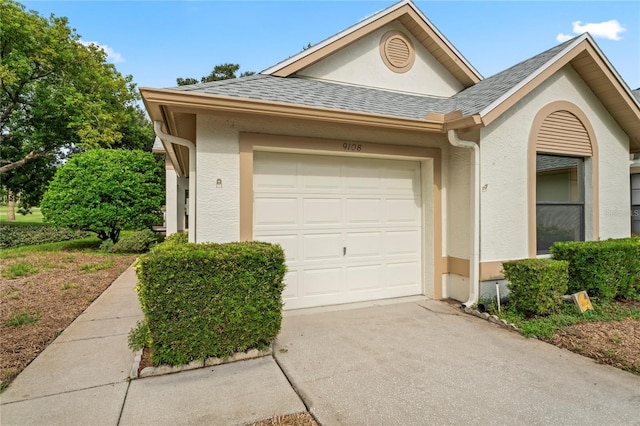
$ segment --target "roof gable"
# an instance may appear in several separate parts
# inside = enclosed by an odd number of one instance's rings
[[[479,115],[485,127],[560,69],[568,65],[572,66],[618,123],[630,137],[632,151],[640,151],[640,104],[614,68],[589,34],[585,33],[504,71],[486,79],[470,88],[466,89],[454,97],[456,101],[456,108],[462,110],[465,115]]]
[[[282,77],[288,77],[321,60],[384,26],[396,21],[400,22],[423,47],[432,55],[466,88],[480,81],[482,77],[422,13],[410,0],[404,0],[317,44],[263,71],[261,73]]]

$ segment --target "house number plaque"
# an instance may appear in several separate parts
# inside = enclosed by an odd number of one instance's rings
[[[353,152],[360,152],[362,149],[362,144],[356,144],[348,143],[344,143],[342,146],[344,151]]]

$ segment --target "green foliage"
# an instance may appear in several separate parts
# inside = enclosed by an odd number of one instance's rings
[[[116,253],[145,253],[153,246],[162,241],[162,236],[153,232],[153,231],[149,229],[135,232],[129,235],[123,237],[114,245],[112,247],[110,251]],[[100,249],[103,249],[102,245]]]
[[[523,259],[503,263],[503,271],[506,279],[511,282],[508,285],[510,302],[517,311],[529,317],[537,315],[544,315],[556,312],[562,302],[562,297],[566,293],[568,284],[568,262],[548,259]]]
[[[592,315],[585,315],[579,312],[573,301],[565,301],[555,314],[540,317],[528,318],[524,315],[516,310],[513,305],[509,304],[503,309],[501,317],[509,323],[514,323],[521,331],[524,336],[536,336],[540,338],[549,339],[561,328],[583,322],[590,321],[616,321],[630,318],[640,320],[640,308],[635,307],[627,307],[615,302],[609,302],[593,303],[594,311]]]
[[[623,239],[583,242],[557,242],[550,248],[555,259],[569,261],[569,292],[587,291],[590,297],[605,300],[610,300],[614,298],[638,298],[640,294],[640,237]]]
[[[108,253],[112,253],[113,251],[114,244],[112,240],[108,239],[106,240],[104,240],[100,245],[99,249],[104,252]]]
[[[184,233],[175,233],[168,236],[164,239],[164,244],[162,244],[162,247],[168,247],[172,245],[180,245],[187,244],[188,242],[188,234]]]
[[[0,38],[2,45],[0,52],[0,76],[2,83],[0,94],[0,157],[3,161],[0,171],[3,186],[16,194],[21,208],[26,209],[37,204],[61,160],[81,149],[96,147],[149,147],[153,140],[151,125],[137,104],[139,97],[131,76],[122,76],[108,60],[105,51],[97,45],[82,43],[79,36],[64,17],[44,17],[33,11],[27,11],[23,5],[13,0],[1,0],[0,5]]]
[[[128,336],[128,345],[131,350],[136,351],[143,349],[145,347],[151,347],[152,344],[151,334],[145,319],[137,322],[135,327],[131,330]]]
[[[216,65],[208,76],[203,76],[198,82],[198,79],[190,77],[186,78],[177,78],[176,82],[178,86],[190,85],[194,84],[225,80],[237,78],[236,74],[240,67],[238,64],[225,63]],[[250,76],[256,73],[251,71],[247,71],[240,74],[240,77]]]
[[[151,349],[153,362],[176,365],[211,357],[227,357],[238,351],[244,351],[251,348],[265,348],[277,335],[281,327],[283,278],[286,271],[284,254],[280,246],[257,242],[218,244],[180,244],[175,241],[179,237],[174,237],[139,258],[137,265],[138,295],[150,331],[152,343]]]
[[[12,315],[5,323],[6,326],[11,327],[17,327],[34,323],[39,319],[39,315],[37,313],[36,315],[32,314],[28,311],[18,311]]]
[[[14,223],[2,223],[0,226],[0,248],[2,249],[53,242],[71,240],[86,237],[90,233],[69,229],[71,228],[57,228],[50,225],[44,224]]]
[[[163,172],[151,153],[113,149],[95,149],[74,156],[58,170],[41,203],[41,209],[46,221],[59,226],[64,226],[94,232],[103,240],[110,239],[117,244],[121,229],[139,229],[151,227],[161,219],[161,207],[164,201],[164,189],[161,183]]]
[[[21,276],[26,276],[34,274],[38,272],[38,269],[34,266],[27,262],[17,262],[2,269],[2,276],[9,279],[14,279]]]
[[[102,270],[111,268],[113,265],[113,260],[108,260],[95,264],[86,264],[80,265],[79,270],[82,272],[87,273],[96,272]]]

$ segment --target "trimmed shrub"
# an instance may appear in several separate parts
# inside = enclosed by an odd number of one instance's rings
[[[0,225],[0,249],[10,248],[28,245],[34,245],[46,243],[64,241],[89,237],[91,233],[83,231],[78,231],[67,228],[57,228],[47,224],[4,223]]]
[[[148,253],[140,256],[137,264],[138,294],[151,336],[151,354],[153,362],[177,365],[211,357],[228,357],[234,353],[252,348],[262,349],[268,346],[280,331],[282,316],[282,300],[283,280],[286,270],[284,253],[280,246],[257,242],[218,244],[175,244],[179,237],[170,238],[168,243],[161,244]]]
[[[166,247],[170,245],[176,245],[187,244],[188,242],[188,234],[184,233],[175,233],[168,236],[164,239],[164,243],[163,246]]]
[[[566,293],[568,285],[568,262],[564,261],[547,259],[523,259],[503,263],[503,272],[505,277],[509,282],[508,287],[510,291],[509,300],[516,310],[529,317],[549,314],[557,312],[562,302],[562,297]]]
[[[153,246],[162,240],[162,236],[153,232],[151,229],[146,229],[141,231],[137,231],[129,235],[123,236],[117,243],[112,246],[111,251],[115,253],[145,253]]]
[[[604,301],[616,298],[640,298],[640,238],[632,238],[584,242],[557,242],[550,248],[555,259],[569,261],[569,292],[573,293],[585,290],[590,296]]]

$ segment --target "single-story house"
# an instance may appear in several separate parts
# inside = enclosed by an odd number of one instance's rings
[[[165,89],[141,88],[142,98],[166,154],[167,234],[187,230],[193,242],[267,241],[280,244],[286,252],[288,271],[284,293],[285,309],[292,309],[418,295],[437,299],[452,298],[471,305],[502,280],[502,262],[513,259],[548,256],[550,245],[557,240],[592,240],[626,237],[631,234],[630,205],[632,158],[640,152],[640,103],[589,34],[580,35],[485,79],[481,75],[410,0],[404,0],[253,76]]]

